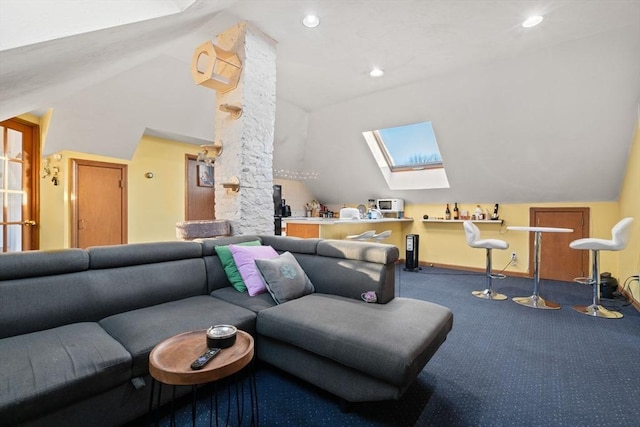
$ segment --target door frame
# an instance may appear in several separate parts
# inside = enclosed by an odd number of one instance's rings
[[[79,166],[107,167],[115,169],[120,169],[123,177],[121,197],[121,217],[122,221],[121,236],[121,240],[124,244],[128,242],[128,205],[127,207],[128,196],[127,173],[128,169],[127,165],[115,163],[95,161],[83,159],[70,158],[71,166],[71,190],[70,199],[71,207],[70,211],[71,231],[71,247],[76,248],[78,247],[79,234],[78,230],[79,208],[79,204],[77,200],[79,181],[78,177],[79,173]]]
[[[529,225],[533,227],[536,226],[535,222],[536,214],[540,212],[547,212],[551,213],[556,212],[579,212],[583,214],[582,234],[580,238],[589,237],[590,233],[590,208],[586,207],[530,207],[529,212]],[[590,271],[589,256],[590,251],[581,251],[581,270],[588,275]],[[534,265],[534,238],[529,238],[529,267],[530,277],[533,277]]]

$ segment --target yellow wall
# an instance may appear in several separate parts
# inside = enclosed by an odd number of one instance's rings
[[[197,154],[199,147],[189,144],[181,143],[150,137],[143,137],[135,152],[129,167],[129,243],[171,240],[176,240],[175,223],[184,220],[185,210],[185,153]],[[148,172],[152,172],[154,176],[151,180],[144,176]]]
[[[636,129],[630,153],[626,172],[621,191],[619,200],[620,212],[620,217],[631,217],[635,218],[632,228],[631,238],[628,247],[619,253],[620,269],[619,282],[622,284],[627,277],[640,274],[640,121],[636,127]],[[629,283],[629,288],[633,294],[635,301],[640,302],[640,285],[637,280]]]
[[[506,271],[532,275],[528,270],[529,248],[529,233],[506,230],[508,225],[529,225],[529,208],[534,207],[586,207],[590,209],[590,231],[592,236],[609,237],[611,228],[619,219],[619,210],[617,201],[602,203],[564,203],[542,204],[501,204],[499,213],[504,224],[478,223],[483,238],[494,238],[507,241],[510,246],[508,250],[493,252],[493,269],[501,269],[509,263],[511,252],[516,252],[519,260],[515,266],[510,266]],[[403,233],[408,234],[416,234],[420,235],[419,250],[419,259],[421,263],[430,263],[483,269],[485,265],[485,252],[467,246],[462,223],[423,223],[422,218],[425,213],[431,217],[444,216],[444,207],[440,205],[408,205],[404,216],[414,218],[414,223],[404,226]],[[610,271],[614,277],[618,277],[618,256],[614,253],[602,252],[600,262],[605,271]],[[477,203],[462,203],[460,208],[472,211]],[[404,245],[399,248],[404,257]],[[493,208],[483,204],[482,208]]]
[[[52,249],[70,247],[71,228],[69,199],[71,192],[70,171],[72,158],[122,164],[128,165],[128,243],[176,240],[175,223],[184,219],[185,199],[185,154],[197,154],[198,146],[143,135],[131,160],[126,160],[69,151],[60,152],[62,159],[58,162],[51,160],[51,166],[58,166],[60,170],[59,185],[54,187],[49,177],[42,180],[41,185],[40,249]],[[145,177],[146,172],[152,172],[154,176],[151,180]]]

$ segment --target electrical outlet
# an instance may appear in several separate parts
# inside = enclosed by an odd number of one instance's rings
[[[517,260],[517,254],[516,252],[512,252],[511,255],[511,260],[512,262],[516,262]]]

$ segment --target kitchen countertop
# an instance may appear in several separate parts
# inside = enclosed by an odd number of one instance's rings
[[[310,224],[329,225],[347,225],[352,224],[375,223],[406,222],[412,222],[414,218],[401,218],[365,219],[351,219],[329,218],[307,217],[287,217],[282,219],[282,223]]]

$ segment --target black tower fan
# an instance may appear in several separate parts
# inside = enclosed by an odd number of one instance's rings
[[[419,235],[415,234],[410,234],[406,236],[406,252],[405,271],[415,271],[419,269],[418,255],[419,243]]]

